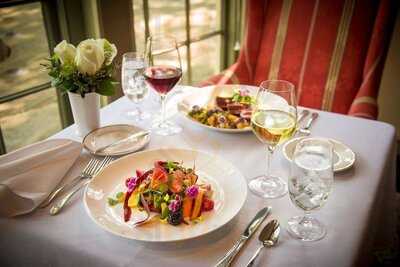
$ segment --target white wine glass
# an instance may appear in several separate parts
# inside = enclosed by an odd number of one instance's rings
[[[147,96],[148,92],[148,88],[143,75],[146,65],[145,59],[143,54],[135,52],[129,52],[122,55],[122,67],[121,74],[122,86],[125,96],[135,104],[135,107],[123,113],[129,118],[136,121],[140,121],[149,118],[150,114],[142,110],[139,106],[140,102]]]
[[[291,174],[289,178],[289,195],[291,200],[294,205],[304,211],[304,216],[295,216],[288,220],[288,232],[294,237],[304,241],[314,241],[322,239],[326,234],[326,227],[318,220],[310,215],[311,212],[320,209],[326,203],[333,186],[334,177],[333,166],[333,145],[329,140],[320,138],[307,138],[301,140],[296,146],[293,157],[291,167]]]
[[[182,77],[182,73],[181,60],[177,43],[174,37],[163,35],[157,35],[155,36],[150,36],[147,41],[146,48],[146,58],[148,65],[144,73],[145,80],[150,87],[159,94],[161,101],[161,120],[155,120],[152,129],[156,134],[166,136],[176,134],[181,132],[182,128],[172,122],[167,120],[166,115],[166,98],[168,93],[172,90]]]
[[[253,131],[260,141],[266,145],[267,151],[267,169],[266,174],[253,178],[249,183],[249,189],[255,194],[263,198],[277,198],[282,196],[287,193],[287,184],[282,178],[270,174],[270,164],[272,156],[278,145],[292,137],[295,132],[297,123],[297,105],[294,86],[292,83],[281,80],[268,80],[261,83],[253,107],[251,122],[251,126]]]

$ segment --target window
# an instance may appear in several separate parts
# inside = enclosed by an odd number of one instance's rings
[[[121,50],[129,49],[135,45],[137,50],[144,51],[146,38],[151,34],[167,33],[176,37],[178,42],[182,60],[183,76],[182,84],[195,84],[218,72],[233,62],[233,34],[236,30],[235,22],[238,17],[232,10],[240,6],[243,0],[126,0],[116,1],[102,0],[93,1],[77,0],[50,1],[46,0],[9,0],[0,2],[0,154],[14,150],[28,144],[44,139],[72,123],[72,116],[66,96],[62,96],[51,86],[46,72],[40,63],[44,62],[55,45],[64,38],[75,45],[85,38],[95,38],[104,37],[114,41]],[[121,33],[106,25],[114,25],[116,13],[122,20],[116,20],[116,24],[126,28]],[[4,56],[3,43],[11,49],[11,55]],[[133,26],[135,34],[133,39],[128,33]],[[132,21],[132,9],[124,7],[132,7],[134,16]]]
[[[4,56],[0,64],[0,124],[2,135],[1,140],[7,151],[11,151],[23,146],[43,139],[61,129],[61,123],[55,90],[50,87],[49,79],[46,72],[40,64],[49,56],[49,49],[44,21],[42,14],[42,6],[39,1],[33,3],[13,5],[0,8],[0,38],[4,47],[11,48],[11,53],[8,57]]]
[[[182,60],[182,66],[184,74],[182,83],[187,84],[195,84],[214,74],[218,73],[221,69],[221,38],[223,34],[221,26],[221,0],[173,0],[169,1],[155,0],[133,0],[135,37],[135,42],[137,51],[144,51],[146,38],[152,34],[167,34],[174,35],[179,43]]]

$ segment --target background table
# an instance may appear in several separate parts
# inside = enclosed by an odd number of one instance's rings
[[[281,234],[280,241],[277,247],[263,251],[257,262],[260,266],[361,266],[368,262],[372,254],[372,244],[378,236],[386,242],[394,234],[394,208],[395,188],[394,167],[395,131],[393,127],[384,123],[324,112],[320,112],[320,117],[313,126],[312,131],[313,135],[333,138],[343,142],[353,149],[357,157],[355,165],[352,169],[336,175],[333,191],[326,205],[314,214],[328,226],[328,234],[323,240],[311,243],[304,243],[291,238],[284,228]],[[0,219],[0,265],[37,266],[181,266],[212,266],[235,242],[249,221],[259,209],[267,205],[272,206],[272,214],[268,219],[276,218],[284,225],[288,218],[302,212],[293,206],[287,195],[280,199],[268,200],[257,198],[249,192],[247,200],[243,208],[236,218],[226,226],[204,237],[184,242],[159,244],[138,242],[121,238],[104,231],[95,225],[87,215],[84,209],[81,195],[76,197],[62,213],[54,217],[48,216],[48,210],[38,210],[32,214],[11,219]],[[252,133],[238,134],[225,134],[204,129],[189,123],[177,114],[173,119],[185,129],[179,135],[164,137],[152,135],[151,143],[146,149],[173,147],[196,149],[213,153],[222,157],[236,165],[248,179],[264,172],[266,167],[266,150]],[[101,110],[102,124],[130,123],[120,114],[132,105],[126,98],[121,98]],[[233,266],[244,266],[258,245],[258,231],[235,260]],[[273,173],[288,175],[288,164],[283,158],[281,152],[277,151],[272,164]],[[65,179],[70,179],[80,171],[89,159],[87,153],[83,153]],[[58,133],[55,137],[80,140],[74,133],[74,125]],[[185,93],[193,89],[189,87],[180,87]],[[157,105],[152,101],[148,101],[154,109]]]

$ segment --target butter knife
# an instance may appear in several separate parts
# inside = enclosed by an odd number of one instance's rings
[[[109,144],[99,148],[94,151],[93,154],[96,154],[102,152],[108,148],[115,146],[128,141],[140,138],[141,137],[145,136],[149,134],[149,131],[140,131],[120,140],[118,140]]]
[[[261,209],[252,220],[241,235],[239,239],[230,250],[226,253],[224,257],[219,260],[215,267],[229,267],[234,258],[246,242],[256,231],[257,229],[266,218],[270,212],[271,211],[271,207],[266,207],[262,209]]]

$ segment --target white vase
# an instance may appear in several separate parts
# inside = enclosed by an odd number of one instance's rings
[[[82,137],[91,131],[95,129],[100,127],[100,96],[96,93],[86,93],[84,98],[79,94],[68,92],[69,99],[73,115],[74,121],[76,125],[77,129],[77,134]]]

